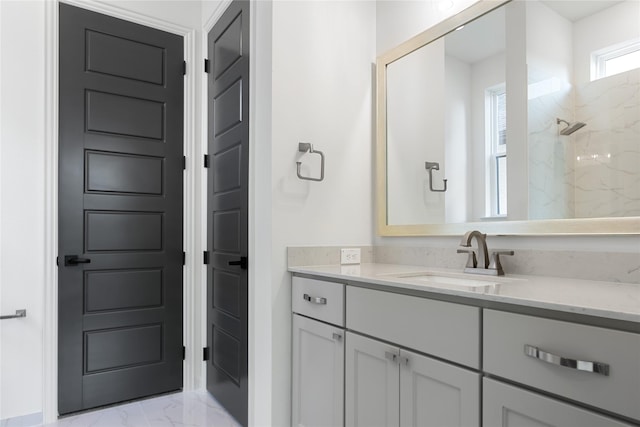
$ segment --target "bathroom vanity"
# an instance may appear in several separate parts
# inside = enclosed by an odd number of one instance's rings
[[[358,266],[292,267],[293,359],[292,425],[405,426],[631,426],[640,424],[640,291],[638,285],[530,276],[478,277],[453,270],[383,264],[365,264]]]

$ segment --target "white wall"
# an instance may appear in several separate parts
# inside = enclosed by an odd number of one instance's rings
[[[471,65],[448,55],[445,58],[445,79],[444,122],[445,130],[444,147],[446,163],[446,174],[434,175],[434,187],[441,189],[443,185],[440,178],[447,178],[447,188],[445,202],[445,222],[450,223],[458,223],[470,220],[471,194],[471,172],[470,149],[472,142],[472,133],[471,124],[472,120],[471,87]]]
[[[473,4],[477,0],[455,0],[451,1],[445,0],[377,0],[376,21],[376,50],[378,55],[396,46],[406,40],[424,31],[445,19],[458,13]]]
[[[429,175],[425,167],[425,162],[438,162],[440,170],[431,172],[434,179],[433,188],[443,188],[441,177],[447,176],[449,164],[445,162],[445,111],[440,101],[445,99],[445,46],[443,40],[439,40],[397,60],[387,66],[387,154],[388,224],[400,225],[430,223],[437,223],[445,221],[445,193],[430,191]],[[447,200],[451,193],[446,193]]]
[[[313,245],[371,244],[373,203],[372,148],[373,111],[372,96],[375,55],[375,3],[367,1],[278,1],[273,3],[272,165],[272,251],[271,255],[273,359],[272,415],[271,426],[290,425],[291,318],[290,277],[286,270],[286,246]],[[297,150],[299,141],[311,143],[326,155],[325,178],[323,182],[301,181],[296,176],[296,161],[299,157],[309,168],[306,173],[317,175],[318,171],[311,155],[299,156]]]
[[[175,24],[194,29],[199,30],[201,26],[202,6],[202,2],[198,0],[164,0],[160,1],[146,0],[96,0],[100,3],[114,6],[118,8]],[[206,2],[210,4],[216,2]]]
[[[17,309],[26,308],[27,319],[0,321],[0,419],[41,412],[42,394],[42,313],[44,273],[44,114],[44,4],[39,2],[1,1],[0,6],[0,64],[0,212],[0,313],[11,314]]]

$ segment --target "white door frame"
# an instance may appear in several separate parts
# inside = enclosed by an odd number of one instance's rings
[[[194,255],[203,252],[196,236],[196,226],[193,215],[200,185],[196,180],[195,170],[199,164],[197,157],[198,150],[195,131],[197,122],[196,105],[197,80],[196,29],[185,27],[93,0],[45,0],[45,151],[45,240],[44,257],[45,269],[43,315],[43,419],[45,424],[56,420],[58,416],[57,404],[58,340],[58,280],[56,260],[58,248],[58,98],[59,6],[61,2],[179,35],[184,37],[184,58],[187,63],[187,73],[184,84],[184,154],[187,158],[187,168],[185,173],[183,211],[184,216],[183,243],[187,257],[183,273],[184,289],[183,333],[187,356],[183,369],[183,389],[193,389],[195,384],[200,382],[197,377],[201,370],[200,352],[192,350],[202,347],[200,336],[193,332],[200,329],[200,302],[196,271],[200,266],[195,261],[201,259]]]

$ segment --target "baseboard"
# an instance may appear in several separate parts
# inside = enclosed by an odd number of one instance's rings
[[[43,421],[43,416],[42,412],[38,412],[40,413],[36,413],[10,418],[0,420],[0,427],[26,427],[37,426],[42,425]]]

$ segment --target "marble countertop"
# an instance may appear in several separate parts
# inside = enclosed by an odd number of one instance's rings
[[[305,274],[344,281],[368,283],[377,285],[421,291],[518,305],[640,323],[640,285],[634,284],[523,275],[508,275],[497,277],[463,273],[459,270],[418,266],[386,264],[363,264],[357,265],[298,266],[287,269],[293,273]]]

